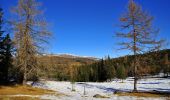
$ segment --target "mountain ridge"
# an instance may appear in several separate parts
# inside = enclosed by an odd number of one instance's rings
[[[41,54],[44,56],[54,56],[58,57],[71,58],[83,58],[95,60],[99,60],[100,58],[95,57],[91,56],[81,56],[73,54],[65,53],[60,53],[58,54]]]

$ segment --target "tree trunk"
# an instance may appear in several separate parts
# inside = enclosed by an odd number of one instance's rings
[[[134,79],[134,88],[133,92],[137,92],[137,84],[136,86],[137,82],[137,78],[135,76]]]
[[[22,85],[26,85],[27,78],[25,73],[24,72],[23,82],[22,80]]]
[[[85,82],[84,84],[84,95],[86,95],[85,87],[87,86],[85,86],[86,84]]]
[[[26,70],[27,70],[25,65],[24,70],[24,71],[23,75],[24,73],[23,78],[22,85],[26,85],[27,77],[26,73],[27,75]]]
[[[137,50],[136,43],[137,39],[136,41],[137,36],[135,28],[135,24],[134,20],[135,20],[134,16],[132,16],[132,21],[133,25],[132,23],[133,27],[133,46],[134,60],[134,71],[133,69],[134,73],[134,88],[133,92],[137,92],[137,85],[136,87],[137,83],[137,72],[136,74],[137,70],[136,68],[137,68],[136,64],[137,58],[136,60]],[[132,15],[134,15],[133,13]]]

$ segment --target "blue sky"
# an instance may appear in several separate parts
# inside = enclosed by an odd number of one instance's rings
[[[122,14],[122,13],[126,11],[128,0],[38,0],[43,3],[43,7],[45,11],[45,15],[46,19],[50,24],[49,30],[54,34],[49,40],[49,43],[47,47],[46,52],[51,53],[67,53],[74,54],[82,56],[86,56],[103,57],[109,55],[113,57],[121,56],[130,53],[126,51],[120,51],[116,50],[119,48],[116,44],[118,39],[113,37],[115,32],[117,31],[119,22],[119,18]],[[170,5],[170,0],[134,0],[141,5],[143,9],[150,13],[154,18],[154,26],[160,29],[160,33],[159,38],[163,38],[168,40],[170,37],[170,10],[169,3]],[[6,19],[11,18],[11,15],[9,9],[17,4],[17,0],[1,0],[0,3],[4,10]]]

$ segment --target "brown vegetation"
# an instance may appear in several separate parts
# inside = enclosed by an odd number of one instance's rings
[[[21,96],[23,97],[19,96],[21,97],[17,96],[10,96],[12,97],[6,96],[0,96],[0,100],[41,100],[39,98],[35,97]]]
[[[166,97],[170,98],[170,95],[167,93],[163,93],[149,92],[140,92],[136,93],[132,92],[127,92],[125,93],[119,93],[116,95],[121,96],[130,96],[143,97]]]
[[[50,94],[54,94],[54,91],[48,90],[37,88],[36,88],[29,86],[23,85],[25,86],[19,85],[15,85],[17,86],[0,86],[0,95],[19,95],[17,94],[26,95],[37,95]]]
[[[18,85],[14,86],[0,86],[0,100],[40,100],[39,97],[39,96],[43,95],[47,94],[46,95],[50,94],[51,96],[51,94],[56,95],[60,95],[60,94],[55,92],[51,90],[47,90],[33,87],[26,85]]]
[[[72,68],[77,66],[87,64],[91,64],[95,62],[96,60],[91,58],[75,57],[74,58],[68,57],[62,57],[54,55],[47,55],[45,56],[38,56],[38,60],[40,63],[41,64],[39,69],[41,70],[41,74],[40,76],[44,78],[55,78],[57,80],[66,80],[70,79],[71,72]]]

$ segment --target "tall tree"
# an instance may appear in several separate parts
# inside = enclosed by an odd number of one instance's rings
[[[9,69],[12,68],[12,59],[13,45],[12,41],[9,34],[8,34],[4,37],[3,42],[3,58],[2,63],[3,67],[4,71],[3,69],[3,74],[5,82],[8,82],[9,78],[10,73],[9,75]]]
[[[127,78],[126,77],[126,74],[125,69],[123,65],[122,65],[118,66],[116,73],[117,77],[117,78],[122,79],[122,81],[123,83],[123,79]]]
[[[3,19],[3,11],[1,7],[0,10],[0,81],[1,81],[0,83],[5,84],[8,82],[9,74],[9,68],[12,67],[12,55],[11,53],[13,48],[12,46],[12,42],[10,38],[10,36],[8,33],[5,37],[5,33],[4,35],[5,31],[3,30],[4,28],[2,27],[6,24],[5,23]]]
[[[106,74],[108,80],[109,78],[111,82],[111,79],[115,77],[116,73],[115,68],[113,65],[113,63],[110,57],[108,55],[108,57],[105,61],[106,71],[107,73]]]
[[[50,33],[47,29],[47,24],[44,19],[42,15],[43,15],[40,5],[40,3],[35,0],[18,0],[18,4],[17,6],[13,8],[12,13],[13,11],[15,15],[16,13],[16,19],[12,21],[13,26],[14,24],[15,37],[15,41],[17,52],[16,58],[17,62],[16,64],[21,74],[20,75],[22,76],[21,79],[22,84],[25,84],[30,75],[34,73],[37,73],[37,65],[38,67],[37,57],[36,57],[39,52],[40,52],[40,48],[42,47],[43,42],[46,42],[46,40],[50,34]]]
[[[151,16],[147,13],[143,11],[141,7],[132,0],[130,0],[128,5],[128,9],[127,13],[124,14],[120,19],[121,25],[121,29],[124,31],[118,32],[117,31],[116,36],[122,38],[124,38],[124,41],[119,43],[122,47],[121,49],[124,49],[132,51],[134,56],[134,60],[132,66],[133,64],[134,86],[134,92],[137,92],[137,86],[138,75],[137,71],[140,63],[139,64],[138,60],[139,62],[138,57],[137,55],[142,53],[146,53],[147,52],[156,50],[160,48],[163,41],[164,40],[156,41],[156,36],[158,32],[158,30],[153,29],[152,24],[153,17]]]
[[[0,9],[0,79],[2,82],[3,78],[3,67],[2,63],[3,57],[3,37],[2,36],[4,32],[2,29],[3,23],[3,11],[1,7]]]
[[[168,53],[166,53],[164,59],[165,63],[164,61],[163,73],[164,71],[164,75],[165,77],[165,73],[167,78],[168,76],[168,75],[170,72],[170,63],[168,57]]]
[[[104,64],[104,60],[102,58],[101,60],[98,64],[98,81],[102,81],[100,82],[107,80],[107,73],[106,70],[107,72],[106,67]]]

